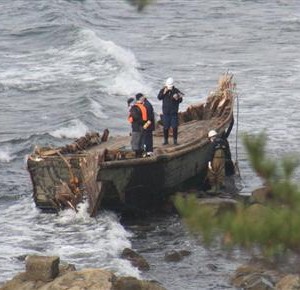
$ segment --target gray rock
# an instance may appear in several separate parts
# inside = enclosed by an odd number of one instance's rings
[[[183,250],[179,251],[172,250],[174,251],[170,251],[166,253],[165,254],[165,258],[164,256],[165,261],[170,262],[177,262],[181,261],[184,257],[189,255],[191,254],[190,251]]]
[[[24,272],[17,275],[12,279],[4,284],[0,289],[1,290],[66,290],[70,289],[107,290],[167,290],[158,283],[154,281],[139,280],[133,277],[118,277],[112,272],[102,269],[84,269],[76,272],[74,265],[68,264],[61,265],[56,268],[56,264],[60,257],[48,257],[36,256],[30,258],[26,265],[26,269],[30,274],[28,272]],[[53,276],[57,277],[51,281],[44,281]],[[56,274],[58,267],[61,271],[58,276]],[[43,281],[41,278],[38,274],[42,275]],[[36,265],[40,265],[42,269],[41,269]]]
[[[130,261],[132,265],[142,271],[148,271],[150,268],[150,266],[148,262],[140,255],[131,249],[127,248],[125,248],[122,253],[121,256],[123,259],[126,259]]]
[[[60,260],[59,257],[55,256],[49,257],[33,255],[28,255],[25,260],[26,266],[26,275],[28,280],[40,280],[46,282],[50,281],[54,279],[58,276],[59,272],[59,264]]]

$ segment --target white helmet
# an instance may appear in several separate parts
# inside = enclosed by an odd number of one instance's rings
[[[208,133],[208,138],[211,138],[216,136],[217,134],[218,133],[214,130],[210,130]]]
[[[171,89],[174,85],[174,81],[172,77],[169,77],[166,81],[165,83],[166,87],[167,87]]]

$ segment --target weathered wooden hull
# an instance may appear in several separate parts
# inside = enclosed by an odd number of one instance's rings
[[[86,154],[64,156],[65,160],[56,156],[49,156],[40,160],[30,158],[27,162],[28,170],[29,170],[33,186],[33,197],[36,204],[41,209],[50,211],[58,209],[62,207],[66,207],[71,205],[66,202],[57,200],[57,188],[64,182],[69,184],[74,175],[78,180],[80,190],[73,196],[74,200],[68,200],[74,208],[80,202],[87,198],[89,199],[89,203],[95,205],[97,202],[100,192],[101,186],[97,180],[97,174],[99,167],[97,158],[97,153],[89,153]],[[91,212],[94,208],[90,208]],[[66,162],[71,166],[69,167]]]
[[[136,164],[127,165],[105,164],[101,167],[98,173],[98,180],[101,180],[109,189],[109,194],[104,194],[102,203],[109,207],[122,206],[139,209],[154,208],[160,205],[176,190],[186,181],[195,176],[199,176],[199,182],[201,182],[201,176],[206,169],[206,159],[208,147],[207,144],[193,150],[182,154],[178,154],[173,156],[163,155],[157,159],[142,161]]]
[[[43,209],[54,210],[66,207],[72,207],[76,209],[77,204],[83,200],[88,198],[90,215],[95,215],[100,207],[119,208],[132,208],[141,210],[159,206],[181,185],[192,178],[198,178],[200,184],[202,182],[206,168],[209,143],[207,137],[207,133],[210,129],[214,129],[221,133],[228,127],[233,115],[234,94],[231,80],[233,76],[227,76],[225,84],[221,84],[215,94],[209,97],[205,103],[189,107],[185,112],[180,113],[180,122],[178,138],[179,145],[173,145],[161,146],[162,138],[162,127],[158,126],[154,135],[154,156],[137,159],[127,148],[130,143],[130,136],[114,137],[97,142],[97,138],[89,136],[93,143],[91,147],[76,151],[75,146],[83,148],[84,142],[78,142],[72,146],[51,150],[37,150],[28,158],[28,169],[32,180],[34,200],[37,206]]]
[[[209,145],[207,138],[200,137],[190,143],[177,146],[173,152],[162,153],[155,157],[127,160],[108,161],[102,163],[99,169],[97,180],[102,182],[106,185],[108,194],[104,193],[102,203],[108,207],[123,206],[139,209],[152,208],[160,205],[185,182],[193,178],[198,178],[198,184],[203,184],[207,167],[207,160]],[[230,117],[218,128],[220,133],[228,126],[231,116],[227,116]]]

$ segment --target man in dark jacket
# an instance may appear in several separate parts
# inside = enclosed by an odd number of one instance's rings
[[[223,139],[218,136],[216,130],[209,130],[208,137],[211,143],[210,144],[208,155],[208,169],[207,178],[210,186],[213,191],[217,192],[224,188],[225,184],[225,159],[226,145]]]
[[[174,145],[177,145],[178,131],[178,115],[179,105],[182,101],[183,94],[174,85],[173,78],[168,78],[165,83],[165,85],[160,91],[157,98],[162,101],[162,105],[164,134],[164,141],[163,145],[167,145],[168,143],[169,130],[171,126],[173,130],[173,137]]]
[[[229,127],[221,135],[221,137],[225,143],[226,148],[225,161],[225,175],[227,176],[231,176],[235,174],[235,167],[233,163],[231,153],[230,146],[228,140],[228,138],[232,130],[234,123],[234,117],[232,117]]]
[[[132,106],[132,100],[128,99],[128,104],[131,105],[129,112],[128,120],[131,124],[132,129],[131,138],[131,146],[133,151],[135,151],[135,156],[138,157],[142,157],[143,147],[143,134],[144,130],[143,127],[144,125],[147,121],[147,110],[145,106],[143,104],[143,100],[142,95],[136,95],[136,101]]]
[[[147,122],[144,124],[143,129],[144,129],[143,136],[143,142],[147,156],[151,156],[153,153],[153,132],[155,129],[155,120],[153,107],[149,100],[141,93],[139,93],[135,96],[137,97],[142,101],[144,106],[146,107],[147,113]]]

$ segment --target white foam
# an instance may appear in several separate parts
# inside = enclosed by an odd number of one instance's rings
[[[7,162],[7,163],[11,161],[13,158],[11,151],[8,147],[3,148],[5,149],[0,150],[0,162]]]
[[[3,226],[3,232],[10,232],[9,236],[5,235],[0,237],[0,243],[4,245],[0,250],[0,258],[5,259],[30,254],[53,255],[58,255],[63,260],[75,264],[77,269],[94,267],[97,268],[104,268],[115,271],[122,275],[127,275],[139,277],[139,271],[127,261],[122,259],[120,255],[124,248],[131,248],[131,243],[129,239],[132,234],[124,229],[115,213],[108,211],[103,211],[95,218],[91,218],[87,212],[88,203],[84,202],[78,206],[78,213],[71,209],[60,211],[58,215],[52,214],[45,214],[41,212],[33,205],[30,197],[26,197],[19,202],[12,204],[6,208],[2,208],[2,214],[7,221]],[[20,270],[20,264],[17,260],[12,263],[10,271]],[[13,211],[16,219],[8,219]]]
[[[80,120],[76,119],[77,120],[72,120],[68,126],[61,128],[58,129],[52,132],[50,132],[51,135],[57,138],[78,138],[84,135],[88,132],[88,127],[83,123]]]
[[[84,30],[82,32],[85,38],[91,42],[95,47],[99,51],[103,54],[99,57],[105,58],[105,64],[98,68],[103,69],[104,68],[109,71],[111,78],[107,80],[104,89],[108,94],[122,95],[126,95],[135,94],[138,92],[148,93],[151,89],[147,86],[143,80],[141,75],[138,70],[139,64],[134,54],[130,50],[120,46],[109,40],[104,40],[97,36],[96,33],[90,30]]]
[[[113,81],[110,87],[108,87],[107,91],[109,94],[120,95],[134,95],[139,92],[146,93],[150,92],[150,88],[145,85],[137,71],[136,71],[132,69],[128,69],[130,70],[125,70],[117,75]]]
[[[90,99],[91,105],[91,112],[97,117],[101,119],[108,119],[108,116],[104,113],[104,109],[102,105],[96,101],[92,99]]]

